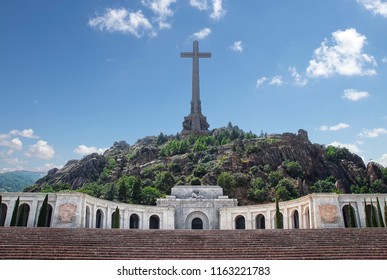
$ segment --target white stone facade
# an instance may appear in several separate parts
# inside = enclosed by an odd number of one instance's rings
[[[275,203],[271,203],[247,206],[237,206],[237,200],[224,196],[221,188],[217,186],[177,186],[172,189],[172,195],[157,201],[157,206],[149,206],[129,204],[103,200],[79,193],[48,193],[49,214],[49,226],[65,228],[111,228],[113,214],[118,206],[120,217],[120,229],[163,229],[167,230],[180,229],[222,229],[226,230],[239,229],[274,229],[276,225],[275,218],[276,214]],[[348,226],[348,210],[350,205],[354,215],[357,227],[366,227],[365,204],[370,208],[372,202],[375,214],[377,211],[377,197],[380,203],[382,216],[384,221],[386,194],[341,194],[327,193],[325,194],[312,194],[293,200],[279,203],[279,208],[283,218],[283,229],[290,229],[299,228],[303,229],[314,228],[340,228]],[[0,193],[2,199],[0,215],[0,226],[10,226],[12,215],[17,198],[19,198],[19,213],[25,213],[24,218],[20,222],[19,226],[36,227],[41,207],[46,194],[42,193],[26,193]]]

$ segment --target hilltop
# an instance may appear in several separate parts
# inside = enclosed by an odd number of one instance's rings
[[[91,154],[80,160],[71,160],[61,169],[53,169],[25,191],[78,191],[111,200],[117,200],[135,203],[154,204],[156,198],[170,193],[170,189],[175,185],[219,185],[223,187],[226,194],[239,200],[241,205],[272,201],[276,195],[283,200],[291,199],[313,192],[365,193],[370,192],[387,192],[387,169],[375,163],[370,163],[366,166],[360,157],[345,148],[334,147],[311,143],[305,130],[299,130],[297,134],[289,133],[270,135],[262,133],[258,136],[250,132],[245,132],[230,123],[227,127],[212,130],[208,135],[195,136],[165,135],[146,137],[137,141],[133,146],[123,141],[117,142],[103,154]]]
[[[41,172],[23,171],[11,171],[13,172],[0,173],[0,191],[13,192],[17,192],[23,190],[25,187],[30,186],[35,183],[38,179],[42,178],[42,177],[46,174]]]

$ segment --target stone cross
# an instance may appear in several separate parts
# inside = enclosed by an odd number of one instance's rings
[[[186,117],[183,123],[183,134],[198,134],[207,133],[209,125],[207,122],[206,117],[203,116],[201,112],[200,90],[199,75],[199,58],[211,58],[211,53],[203,53],[199,52],[199,45],[198,41],[193,41],[193,52],[181,52],[179,57],[186,58],[193,58],[192,79],[192,90],[191,111],[190,115]]]

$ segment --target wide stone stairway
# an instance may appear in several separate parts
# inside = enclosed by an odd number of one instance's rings
[[[306,259],[387,259],[387,228],[337,229],[285,230],[235,230],[231,231],[221,230],[132,230],[110,229],[80,229],[0,227],[0,259],[138,259],[265,259],[284,260],[295,259],[299,260]]]

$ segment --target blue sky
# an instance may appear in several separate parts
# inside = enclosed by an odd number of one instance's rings
[[[62,166],[70,159],[78,159],[93,151],[102,152],[116,141],[124,140],[131,144],[143,137],[162,133],[173,134],[181,131],[183,118],[190,112],[192,61],[178,57],[181,51],[192,51],[192,40],[199,40],[201,52],[212,52],[212,58],[200,60],[200,71],[202,110],[210,125],[210,129],[226,126],[229,121],[247,131],[272,133],[295,132],[301,128],[308,131],[310,139],[314,143],[340,145],[360,155],[366,163],[372,159],[387,166],[387,38],[387,2],[379,0],[271,1],[261,0],[134,0],[33,1],[1,0],[0,6],[0,172],[12,170],[45,170]]]

